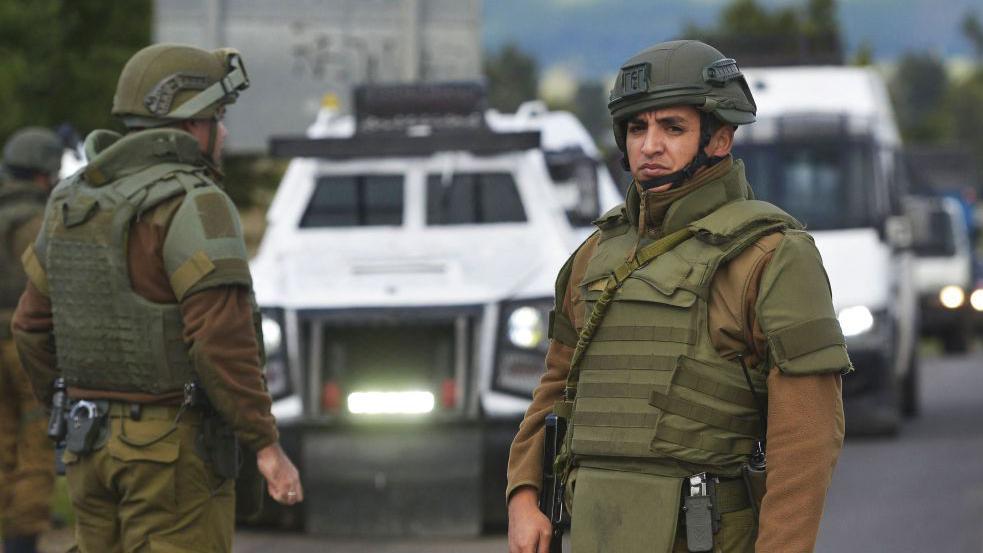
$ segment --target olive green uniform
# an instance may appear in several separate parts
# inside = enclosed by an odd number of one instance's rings
[[[664,553],[702,550],[711,534],[714,552],[732,553],[812,550],[827,486],[842,443],[843,424],[839,374],[853,370],[833,308],[828,280],[813,241],[797,221],[773,205],[754,200],[740,161],[710,157],[707,148],[715,128],[753,123],[757,107],[736,62],[709,46],[692,40],[658,44],[633,56],[621,68],[609,102],[617,145],[627,155],[628,123],[638,114],[669,107],[692,106],[700,116],[699,145],[692,161],[676,172],[631,185],[625,203],[597,220],[598,230],[575,252],[558,276],[547,368],[510,451],[508,496],[523,486],[539,487],[543,418],[550,409],[570,425],[557,464],[565,480],[574,552]],[[718,484],[711,497],[719,524],[702,523],[684,506],[695,475],[706,475]],[[757,442],[768,436],[770,454],[765,490],[763,474],[743,479]],[[814,415],[812,420],[795,419],[800,413]]]
[[[87,167],[54,188],[41,232],[22,260],[29,280],[11,325],[19,352],[38,396],[49,401],[56,376],[64,379],[71,402],[64,458],[71,499],[77,515],[76,539],[81,552],[187,551],[220,552],[230,550],[235,516],[235,479],[240,463],[235,440],[254,452],[275,444],[278,438],[262,373],[261,337],[240,224],[233,204],[215,180],[221,108],[249,84],[241,59],[234,50],[205,51],[185,45],[151,45],[133,56],[122,71],[112,110],[132,131],[125,136],[99,130],[86,137]],[[172,124],[193,119],[209,126],[208,146]]]
[[[101,130],[89,137],[87,148],[94,157],[84,171],[60,184],[53,193],[42,235],[24,258],[33,290],[50,297],[57,364],[74,399],[100,400],[108,405],[105,429],[89,452],[64,456],[72,501],[78,517],[77,540],[82,551],[204,551],[229,551],[234,520],[234,481],[219,476],[199,437],[203,415],[197,408],[181,408],[184,384],[195,379],[207,385],[227,376],[216,368],[199,343],[188,344],[187,305],[191,299],[213,290],[232,288],[248,289],[251,285],[238,219],[229,198],[213,183],[200,160],[197,141],[182,131],[166,129],[137,132],[123,138]],[[133,225],[158,219],[165,212],[161,248],[141,262],[164,269],[175,303],[150,302],[132,289],[132,256],[127,260],[127,232],[137,240]],[[209,391],[216,409],[252,450],[263,447],[276,440],[267,394],[259,406],[266,414],[250,424],[217,385]],[[43,359],[44,336],[26,333],[17,335],[25,359]],[[28,365],[38,393],[45,393],[55,372],[43,364]],[[256,331],[243,337],[252,351],[252,371],[258,371]],[[261,379],[238,385],[260,386]]]
[[[46,434],[47,417],[43,407],[34,396],[29,380],[21,367],[10,331],[11,318],[27,279],[18,260],[38,231],[47,195],[33,183],[7,178],[0,182],[0,533],[5,538],[37,535],[50,527],[50,514],[54,480],[54,463],[53,446]]]
[[[667,252],[631,273],[618,288],[604,317],[579,360],[575,357],[568,385],[574,390],[567,449],[573,460],[568,484],[574,551],[687,551],[681,512],[684,477],[705,471],[719,478],[718,498],[722,521],[714,542],[719,552],[754,551],[757,522],[741,474],[756,438],[765,434],[756,413],[756,404],[737,359],[724,359],[710,340],[707,302],[709,286],[720,266],[763,237],[779,233],[782,239],[762,278],[757,317],[771,347],[768,356],[749,368],[755,392],[767,402],[767,370],[775,365],[788,376],[848,371],[851,367],[831,305],[828,285],[817,250],[795,220],[769,204],[751,200],[740,161],[722,176],[706,183],[672,204],[659,233],[664,236],[682,231],[684,239]],[[599,242],[578,282],[558,282],[558,289],[576,285],[585,301],[580,314],[557,313],[553,339],[568,340],[577,334],[570,320],[588,321],[608,279],[634,251],[642,252],[655,241],[650,233],[639,237],[637,219],[623,206],[600,220]],[[628,203],[637,214],[639,197],[632,193]]]

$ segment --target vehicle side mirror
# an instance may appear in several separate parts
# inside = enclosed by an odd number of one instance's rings
[[[911,248],[916,245],[913,233],[912,225],[907,216],[889,216],[885,221],[884,228],[887,243],[894,249],[902,250]]]

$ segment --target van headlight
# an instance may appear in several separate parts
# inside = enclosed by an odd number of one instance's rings
[[[291,394],[291,389],[286,352],[284,346],[283,317],[283,311],[278,309],[263,309],[261,316],[261,333],[266,362],[264,371],[268,390],[274,401]]]
[[[869,308],[861,305],[862,306],[854,306],[845,308],[839,311],[837,318],[844,336],[846,337],[858,335],[869,331],[874,325],[875,320],[873,315]]]
[[[939,302],[945,307],[949,309],[956,309],[962,306],[966,299],[966,295],[963,289],[957,285],[949,285],[941,288],[939,295]]]
[[[496,353],[494,384],[495,389],[528,397],[538,384],[545,367],[544,362],[549,343],[548,331],[549,323],[549,313],[553,306],[553,301],[550,297],[512,302],[506,302],[501,305]]]
[[[970,303],[972,307],[975,311],[983,311],[983,289],[976,289],[970,296]]]

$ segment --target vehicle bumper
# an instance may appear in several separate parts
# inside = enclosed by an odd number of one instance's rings
[[[428,424],[358,424],[340,425],[306,424],[299,427],[305,492],[304,519],[307,532],[323,535],[389,537],[423,536],[442,537],[479,535],[483,526],[483,478],[488,434],[479,422],[462,422]],[[503,510],[505,501],[500,495],[498,503]],[[499,443],[498,450],[507,452],[507,447]]]
[[[843,377],[843,388],[844,408],[847,432],[852,435],[873,434],[889,434],[895,432],[900,422],[898,391],[899,382],[895,371],[894,342],[889,332],[873,332],[847,339],[847,347],[855,371]]]

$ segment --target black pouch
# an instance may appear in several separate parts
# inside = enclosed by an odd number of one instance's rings
[[[238,477],[242,461],[241,454],[237,440],[231,427],[227,424],[217,415],[205,416],[202,421],[199,434],[197,438],[197,449],[204,460],[212,465],[213,470],[221,477],[227,479],[234,479]]]
[[[100,404],[87,401],[79,401],[72,408],[69,414],[65,444],[66,450],[77,455],[87,454],[95,450],[101,436],[105,436],[108,411]]]
[[[766,470],[753,467],[746,463],[742,468],[742,476],[748,491],[749,498],[756,517],[759,515],[761,506],[766,490]]]

